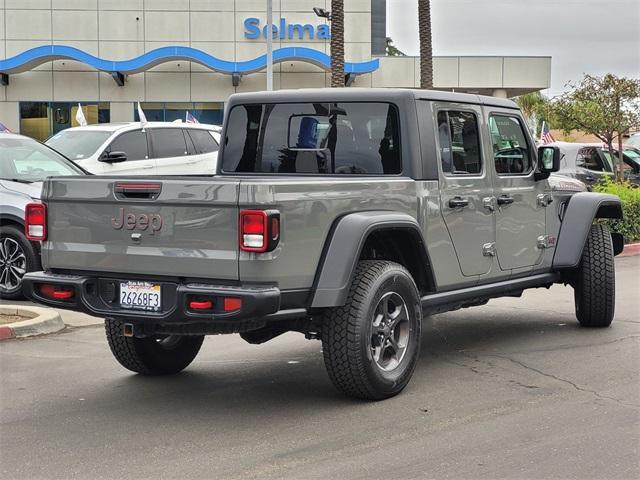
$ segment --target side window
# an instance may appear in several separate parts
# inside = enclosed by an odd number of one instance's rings
[[[481,151],[478,124],[476,115],[470,112],[456,111],[439,111],[438,116],[438,131],[442,168],[444,175],[478,175],[482,172]]]
[[[187,149],[182,129],[178,128],[163,128],[161,129],[152,129],[153,137],[153,149],[155,158],[163,158],[183,156],[187,154]]]
[[[219,146],[209,131],[196,129],[186,129],[185,132],[190,137],[193,142],[195,146],[196,152],[200,154],[205,153],[214,152],[218,150]]]
[[[584,147],[579,150],[576,160],[576,166],[593,171],[603,172],[602,171],[612,172],[611,161],[608,152],[602,152],[603,157],[601,157],[596,147]]]
[[[187,152],[189,155],[193,155],[199,153],[196,149],[196,148],[193,141],[189,135],[188,131],[184,128],[183,133],[184,139],[186,143],[187,148]]]
[[[489,119],[489,125],[493,149],[495,166],[496,172],[500,175],[525,175],[529,173],[533,170],[532,156],[526,138],[523,127],[519,119],[515,117],[503,115],[492,115]]]
[[[138,160],[142,160],[148,158],[148,154],[147,137],[146,133],[141,130],[136,130],[134,131],[126,132],[120,135],[113,140],[108,148],[108,152],[124,152],[127,157],[127,161]]]

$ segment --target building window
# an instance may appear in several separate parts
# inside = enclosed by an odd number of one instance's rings
[[[143,110],[147,121],[158,121],[171,122],[177,120],[185,121],[187,116],[187,112],[200,123],[217,125],[221,125],[223,120],[224,106],[223,102],[177,102],[173,103],[155,102],[141,102],[141,107]],[[134,121],[139,121],[139,117],[137,109],[137,103],[134,106]]]
[[[64,129],[77,126],[76,115],[78,107],[78,102],[20,102],[20,133],[38,140],[43,141]],[[110,122],[110,104],[106,102],[85,103],[81,102],[83,112],[88,124],[106,123]]]

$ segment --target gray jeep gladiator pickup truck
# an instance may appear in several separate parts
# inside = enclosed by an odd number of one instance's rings
[[[259,344],[291,330],[321,341],[326,367],[334,386],[350,396],[377,400],[398,394],[411,378],[420,351],[421,321],[424,315],[483,304],[495,297],[518,296],[526,289],[565,283],[574,287],[577,320],[585,327],[608,327],[614,316],[614,257],[622,248],[622,239],[593,219],[622,217],[621,203],[616,196],[577,191],[570,181],[552,189],[549,176],[559,165],[558,147],[536,147],[514,102],[490,97],[431,91],[348,88],[240,94],[231,97],[227,107],[218,171],[209,176],[117,177],[100,176],[52,178],[45,182],[41,202],[29,205],[25,229],[30,238],[42,241],[42,271],[25,276],[26,294],[36,302],[104,317],[108,342],[116,359],[130,371],[152,375],[173,374],[187,367],[200,350],[204,335],[239,333],[248,343]]]

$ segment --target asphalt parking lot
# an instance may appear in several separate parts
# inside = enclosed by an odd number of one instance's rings
[[[262,346],[249,346],[237,336],[208,337],[196,362],[182,374],[169,378],[140,377],[123,370],[110,355],[101,326],[71,328],[59,334],[34,339],[5,341],[0,344],[0,477],[8,479],[57,478],[370,478],[640,478],[640,257],[617,259],[617,313],[612,328],[601,330],[579,329],[573,311],[573,290],[560,286],[527,292],[523,298],[494,300],[485,306],[434,316],[425,325],[422,356],[412,382],[399,397],[371,404],[344,398],[333,389],[324,370],[320,343],[290,333]]]

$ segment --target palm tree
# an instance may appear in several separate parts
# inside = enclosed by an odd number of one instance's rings
[[[386,54],[389,56],[406,56],[406,54],[400,50],[394,45],[393,44],[393,39],[389,37],[386,37]]]
[[[430,7],[430,0],[418,0],[418,16],[420,44],[420,87],[424,89],[429,89],[433,88],[433,69],[432,46],[431,20]]]
[[[330,43],[331,57],[331,87],[345,87],[344,59],[344,9],[343,0],[331,0],[331,39]]]

